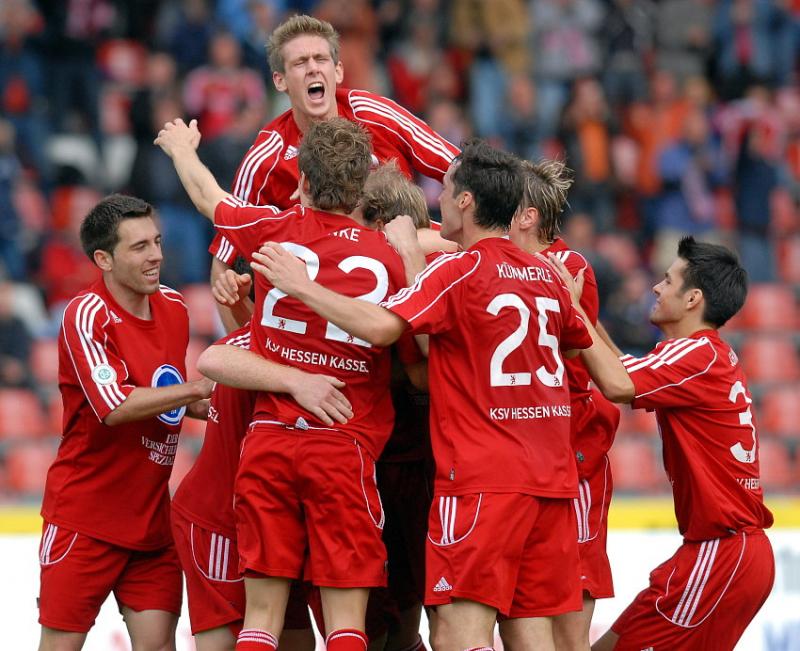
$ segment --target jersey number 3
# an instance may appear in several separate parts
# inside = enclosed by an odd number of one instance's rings
[[[743,384],[739,379],[732,386],[729,395],[729,400],[735,404],[741,395],[744,399],[745,403],[747,407],[745,411],[739,413],[739,423],[744,426],[749,426],[752,432],[752,447],[749,449],[745,448],[740,441],[729,448],[735,459],[743,463],[754,463],[756,459],[756,432],[753,423],[753,417],[751,409],[752,399],[747,394]]]

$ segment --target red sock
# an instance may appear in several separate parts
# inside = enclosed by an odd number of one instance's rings
[[[368,644],[368,640],[365,633],[356,629],[339,629],[330,633],[326,640],[326,649],[329,651],[366,651]]]
[[[243,629],[239,634],[235,648],[235,651],[276,651],[278,644],[276,638],[271,634],[264,630],[252,629]]]

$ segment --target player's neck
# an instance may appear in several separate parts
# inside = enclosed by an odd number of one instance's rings
[[[119,306],[134,317],[144,320],[152,320],[152,315],[149,299],[149,295],[137,292],[116,282],[110,274],[104,274],[103,278],[106,288]]]
[[[700,331],[714,329],[712,325],[697,319],[683,319],[676,322],[658,325],[668,339],[688,338]]]
[[[292,112],[294,120],[299,130],[303,134],[305,134],[313,123],[317,121],[327,120],[338,116],[338,105],[334,102],[328,114],[323,118],[314,118],[293,107]]]

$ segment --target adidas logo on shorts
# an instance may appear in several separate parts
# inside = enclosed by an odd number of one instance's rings
[[[433,592],[440,592],[449,591],[453,589],[451,585],[447,581],[443,576],[437,583],[433,588]]]

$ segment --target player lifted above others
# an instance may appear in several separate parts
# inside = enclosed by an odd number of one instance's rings
[[[64,430],[57,456],[48,473],[42,509],[44,528],[40,550],[41,582],[39,601],[42,651],[80,649],[105,599],[113,591],[135,648],[147,651],[174,649],[174,634],[183,596],[180,568],[170,532],[168,485],[183,417],[187,412],[204,418],[212,382],[204,380],[185,383],[185,356],[189,335],[187,310],[179,293],[160,284],[161,238],[152,207],[140,199],[114,194],[100,201],[84,219],[79,234],[86,255],[102,270],[102,279],[75,297],[66,307],[59,339],[59,384],[64,404]]]
[[[435,493],[429,519],[425,602],[437,610],[432,642],[438,651],[490,648],[497,614],[531,620],[526,642],[545,650],[554,648],[550,616],[581,609],[575,515],[571,499],[577,496],[577,476],[569,439],[569,397],[560,349],[586,347],[591,341],[554,271],[505,239],[522,196],[521,168],[515,158],[478,141],[467,143],[446,174],[440,200],[443,219],[442,236],[463,246],[464,252],[440,256],[419,275],[415,284],[377,306],[336,294],[307,276],[305,265],[278,244],[270,244],[255,255],[255,269],[288,294],[294,296],[350,334],[386,346],[407,331],[430,334],[431,438],[436,466]]]
[[[667,337],[642,359],[624,355],[604,342],[590,326],[594,344],[581,355],[599,389],[611,400],[655,411],[664,448],[664,465],[672,485],[679,530],[685,541],[674,556],[650,573],[650,586],[641,592],[593,648],[599,651],[637,651],[644,649],[731,650],[770,593],[774,578],[774,557],[765,530],[774,520],[764,504],[759,473],[758,437],[747,382],[735,352],[720,338],[718,330],[743,306],[747,291],[747,275],[734,255],[722,246],[697,242],[689,236],[679,243],[677,258],[653,290],[657,298],[649,318]],[[565,281],[576,289],[570,275],[556,256],[549,255]],[[579,292],[573,291],[573,302],[577,307]]]
[[[277,90],[287,95],[291,108],[263,127],[239,166],[232,188],[232,194],[247,203],[258,205],[273,205],[283,210],[292,206],[299,178],[298,153],[303,135],[314,122],[339,117],[358,123],[370,133],[374,165],[394,160],[404,174],[410,178],[416,173],[441,181],[451,160],[459,150],[435,132],[424,122],[390,99],[362,90],[339,88],[344,72],[339,56],[339,35],[329,23],[307,15],[295,15],[282,22],[272,33],[267,44],[267,51],[273,82]],[[232,264],[236,256],[235,248],[223,234],[217,236],[212,244],[212,280]]]

